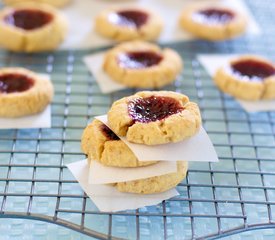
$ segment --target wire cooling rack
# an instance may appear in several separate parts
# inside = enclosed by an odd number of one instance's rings
[[[220,159],[220,163],[192,163],[187,178],[177,188],[181,195],[155,206],[146,207],[133,211],[127,211],[116,213],[100,212],[81,189],[65,165],[85,157],[80,150],[80,138],[84,127],[96,115],[106,113],[113,101],[126,95],[132,94],[136,90],[127,90],[104,96],[100,91],[94,79],[88,72],[82,61],[83,56],[93,51],[65,51],[46,54],[28,55],[0,52],[0,66],[22,66],[38,72],[45,72],[50,74],[55,86],[55,97],[52,106],[52,129],[0,130],[0,218],[7,218],[0,226],[0,239],[21,239],[24,230],[18,228],[25,225],[17,219],[39,220],[31,228],[31,239],[80,239],[80,237],[71,238],[57,231],[50,234],[44,222],[54,223],[95,238],[104,239],[212,239],[250,230],[275,227],[274,215],[275,201],[275,147],[275,112],[248,114],[230,97],[219,92],[205,71],[196,60],[196,53],[258,53],[275,60],[274,31],[274,17],[275,7],[273,1],[252,0],[248,2],[260,24],[264,29],[264,36],[245,37],[237,40],[220,43],[210,43],[202,41],[196,41],[169,45],[181,54],[185,62],[185,70],[175,84],[166,88],[185,93],[200,105],[204,125],[214,144]],[[263,231],[265,239],[274,239],[275,230]],[[249,232],[246,239],[253,239],[253,234]]]

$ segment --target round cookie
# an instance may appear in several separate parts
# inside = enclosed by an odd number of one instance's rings
[[[0,70],[0,117],[19,117],[27,115],[35,114],[44,110],[51,101],[53,97],[53,87],[51,81],[40,76],[28,70],[21,68],[4,68]]]
[[[72,0],[32,0],[32,2],[37,3],[42,3],[51,5],[55,7],[62,7],[69,3]],[[14,5],[14,4],[30,2],[30,0],[3,0],[4,4],[9,5]]]
[[[0,13],[0,45],[6,49],[18,52],[36,52],[52,50],[57,48],[64,39],[67,31],[67,24],[63,15],[52,7],[43,4],[27,3],[25,4],[19,4],[15,6],[2,9]]]
[[[84,153],[88,155],[89,161],[93,159],[94,160],[98,161],[102,164],[107,166],[118,167],[138,167],[145,166],[157,163],[157,161],[144,162],[140,162],[133,153],[127,145],[122,141],[105,125],[101,122],[96,119],[86,127],[83,133],[81,142],[81,146]]]
[[[105,56],[103,65],[103,69],[113,80],[129,87],[146,88],[160,88],[174,81],[183,68],[183,63],[180,56],[173,50],[168,48],[161,50],[157,45],[141,41],[133,41],[131,42],[123,43],[108,51]]]
[[[185,160],[184,162],[180,161],[182,162],[177,162],[177,171],[176,173],[172,173],[160,176],[152,177],[150,178],[125,182],[116,183],[114,186],[121,192],[133,193],[140,194],[151,194],[164,192],[177,186],[186,176],[187,171],[188,167],[188,164]]]
[[[210,4],[192,4],[185,8],[182,12],[179,21],[180,26],[185,30],[193,35],[207,40],[216,41],[220,41],[230,39],[240,35],[245,32],[247,24],[246,17],[234,10],[230,8],[223,6]]]
[[[219,68],[216,73],[214,77],[214,81],[219,88],[224,92],[229,94],[237,98],[247,100],[274,99],[275,99],[275,67],[273,63],[261,57],[252,55],[245,55],[240,57],[239,57],[232,60],[226,65]]]
[[[201,122],[200,111],[196,103],[190,102],[188,97],[179,93],[168,91],[143,91],[131,96],[123,98],[113,103],[112,107],[108,113],[108,122],[112,130],[119,136],[126,136],[127,140],[131,142],[149,145],[165,144],[171,142],[177,142],[190,137],[196,134],[200,128]]]
[[[161,32],[163,27],[163,21],[158,15],[153,12],[146,9],[134,7],[125,7],[123,8],[119,8],[109,9],[105,10],[98,14],[95,20],[95,31],[104,37],[112,39],[120,42],[123,41],[127,41],[136,39],[149,40],[153,40],[157,39]]]

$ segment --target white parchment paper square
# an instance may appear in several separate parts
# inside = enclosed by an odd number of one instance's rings
[[[239,55],[235,54],[201,54],[197,56],[198,61],[202,64],[202,65],[211,77],[213,77],[219,67],[226,65],[231,59],[236,57]],[[252,101],[248,101],[237,99],[236,99],[243,108],[248,112],[269,111],[274,111],[275,109],[275,100],[266,100]]]
[[[22,117],[16,118],[0,118],[0,129],[15,129],[36,128],[50,128],[51,126],[51,107],[49,104],[45,109],[45,110],[37,114]],[[50,76],[46,74],[40,74],[40,76],[50,81]]]
[[[142,195],[126,193],[122,193],[118,191],[115,187],[107,185],[97,185],[88,183],[89,173],[89,166],[86,160],[79,161],[67,165],[68,168],[79,183],[82,188],[90,198],[93,201],[100,211],[109,211],[113,212],[126,210],[135,209],[146,206],[154,205],[159,203],[165,200],[173,197],[179,195],[176,189],[172,189],[163,193],[156,194]]]
[[[160,145],[151,146],[140,144],[136,144],[128,142],[125,137],[120,137],[121,140],[125,142],[139,160],[140,161],[150,161],[154,160],[163,161],[190,161],[213,162],[218,162],[219,160],[217,154],[211,141],[205,130],[202,127],[199,132],[194,136],[190,138],[177,143],[172,143]],[[94,117],[109,127],[107,119],[107,115]]]
[[[123,85],[116,82],[109,77],[109,75],[104,72],[102,68],[104,57],[105,51],[100,53],[94,54],[84,57],[84,61],[89,70],[95,78],[100,88],[103,93],[109,93],[117,91],[124,89],[128,88],[127,87]]]
[[[24,117],[16,118],[0,118],[0,129],[16,129],[35,128],[50,128],[51,126],[51,108],[49,105],[44,111],[38,114]]]
[[[177,162],[159,162],[155,164],[147,166],[142,167],[128,168],[122,168],[105,166],[96,161],[92,161],[90,165],[89,184],[107,184],[112,183],[129,181],[148,178],[167,174],[177,172]]]
[[[67,37],[61,47],[61,49],[71,49],[73,48],[78,49],[93,48],[106,46],[114,44],[114,42],[100,36],[94,32],[94,20],[96,15],[101,11],[107,8],[114,7],[139,6],[152,10],[159,14],[163,18],[165,25],[162,33],[159,39],[159,42],[183,41],[195,39],[194,37],[179,28],[178,19],[183,8],[188,4],[195,1],[189,0],[149,0],[127,1],[90,0],[75,0],[62,10],[68,20],[68,26],[69,28]],[[247,7],[242,0],[209,0],[214,4],[221,3],[241,12],[248,17],[248,25],[247,34],[260,34],[260,29],[254,18]],[[206,2],[206,0],[197,0],[196,2]]]

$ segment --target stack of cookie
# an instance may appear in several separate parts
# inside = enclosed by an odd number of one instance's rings
[[[189,101],[188,97],[178,93],[166,91],[146,91],[139,92],[132,96],[126,97],[114,102],[108,114],[108,127],[98,120],[95,120],[85,128],[81,143],[83,152],[88,155],[88,161],[99,161],[102,165],[123,168],[129,168],[144,167],[157,163],[157,161],[139,161],[130,149],[118,136],[125,136],[129,142],[140,144],[151,145],[167,144],[173,142],[179,142],[196,134],[200,128],[201,124],[200,112],[198,106],[194,103]],[[185,178],[187,170],[187,162],[183,161],[177,161],[177,172],[150,178],[132,181],[115,183],[114,185],[119,191],[132,193],[147,194],[163,192],[174,187]]]

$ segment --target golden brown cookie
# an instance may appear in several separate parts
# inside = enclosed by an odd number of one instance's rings
[[[186,161],[182,162],[182,161],[177,163],[177,172],[164,175],[160,176],[153,177],[145,179],[135,180],[133,181],[116,183],[114,186],[121,192],[135,193],[140,194],[151,194],[164,192],[177,186],[186,176],[187,171],[188,167],[188,163]]]
[[[2,9],[0,13],[0,45],[9,50],[20,52],[38,52],[56,49],[64,39],[67,31],[67,24],[63,15],[52,7],[46,5],[30,3],[20,4]]]
[[[88,155],[89,161],[94,160],[98,161],[102,164],[107,166],[118,167],[138,167],[145,166],[157,163],[157,161],[144,162],[140,162],[126,144],[118,138],[116,134],[111,131],[108,127],[98,120],[96,119],[85,128],[82,136],[81,145],[83,152]]]
[[[191,4],[182,11],[179,21],[180,25],[183,29],[197,37],[213,41],[219,41],[233,38],[245,32],[247,24],[246,17],[237,11],[227,7],[215,4]]]
[[[127,41],[136,39],[149,40],[153,40],[157,39],[161,32],[163,27],[163,23],[161,18],[153,12],[146,9],[134,7],[122,8],[116,8],[105,10],[99,14],[96,18],[95,23],[95,28],[96,32],[103,36],[120,42],[123,41]]]
[[[3,0],[3,2],[7,5],[12,5],[20,3],[32,2],[31,1],[35,3],[42,3],[51,5],[55,7],[62,7],[69,3],[72,0]]]
[[[171,142],[178,142],[186,138],[191,137],[197,133],[201,125],[200,111],[196,103],[190,102],[188,97],[179,93],[168,91],[143,91],[131,96],[123,98],[113,103],[112,107],[108,113],[108,122],[112,130],[119,136],[126,136],[127,140],[131,142],[149,145],[165,144]]]
[[[246,55],[236,58],[231,61],[225,66],[219,68],[214,76],[214,80],[216,84],[222,91],[240,99],[248,100],[275,99],[275,68],[273,63],[261,57],[252,55]]]
[[[104,59],[103,69],[113,80],[129,87],[148,88],[160,88],[176,80],[177,75],[180,73],[183,67],[183,63],[178,53],[171,49],[160,49],[157,45],[141,41],[133,41],[131,42],[123,43],[112,49],[107,52]]]
[[[28,70],[21,68],[4,68],[0,70],[0,117],[18,117],[28,115],[35,114],[44,110],[51,101],[53,96],[53,87],[50,80],[44,78]]]

